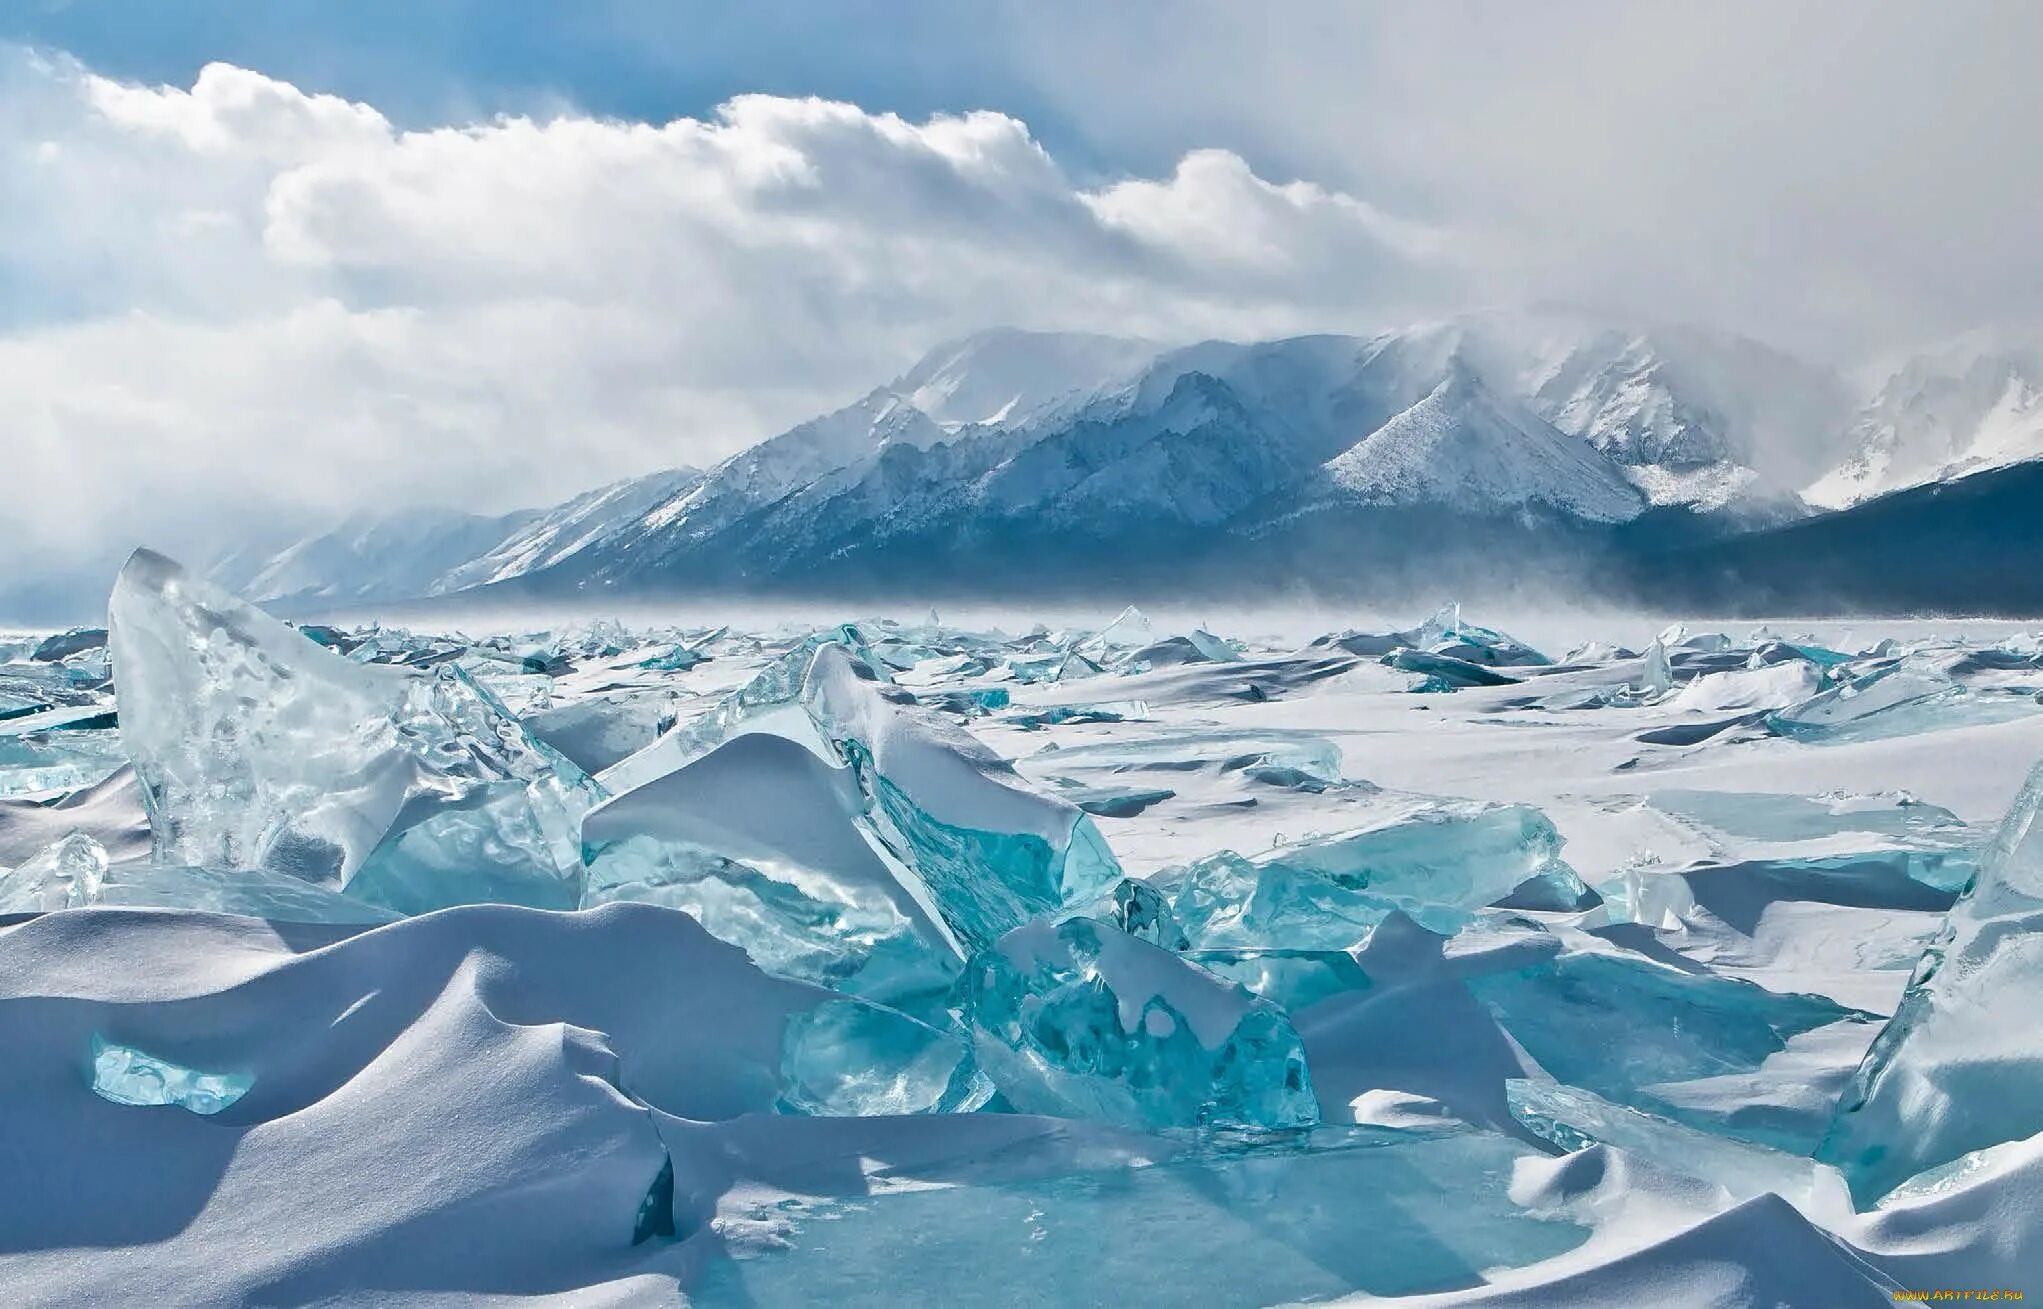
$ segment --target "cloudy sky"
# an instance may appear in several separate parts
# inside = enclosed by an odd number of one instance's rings
[[[379,503],[446,503],[491,510],[551,501],[614,476],[715,459],[892,377],[935,342],[998,323],[1186,338],[1373,329],[1484,305],[1555,301],[1621,317],[1693,321],[1743,332],[1843,366],[1979,326],[2031,325],[2043,309],[2043,96],[2034,88],[2043,6],[2014,3],[1862,4],[1143,4],[846,0],[733,4],[167,0],[149,5],[23,0],[0,11],[0,480],[19,569],[150,540],[177,548],[228,528],[257,532]]]

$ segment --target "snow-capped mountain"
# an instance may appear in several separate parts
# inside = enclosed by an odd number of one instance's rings
[[[1612,328],[1564,315],[1494,315],[1467,321],[1472,353],[1495,388],[1522,398],[1530,409],[1565,434],[1581,438],[1614,460],[1651,503],[1714,511],[1745,501],[1784,500],[1836,460],[1837,436],[1850,410],[1849,392],[1838,375],[1746,338],[1684,326]]]
[[[293,543],[266,559],[246,554],[231,556],[212,567],[213,578],[242,594],[283,605],[340,604],[435,594],[450,562],[464,561],[492,548],[542,516],[537,509],[490,517],[433,509],[411,509],[388,513],[358,512],[333,529]]]
[[[1263,567],[1349,569],[1358,551],[1384,569],[1401,553],[1529,551],[1563,538],[1569,552],[1655,548],[1790,522],[1811,512],[1790,488],[1813,485],[1840,504],[1889,488],[2043,456],[2043,411],[2033,359],[2003,353],[1924,357],[1897,374],[1854,422],[1840,378],[1751,341],[1686,327],[1615,327],[1563,314],[1470,316],[1371,337],[1329,335],[1165,349],[1145,341],[1000,329],[941,346],[890,383],[701,472],[662,473],[590,492],[552,510],[493,519],[419,513],[350,523],[223,578],[259,596],[302,603],[442,594],[493,585],[540,591],[889,587],[926,581],[956,587],[1036,585],[1054,571],[1075,587],[1090,575],[1213,578]],[[1847,442],[1859,453],[1831,473]]]
[[[1383,509],[1508,518],[1533,509],[1548,522],[1606,526],[1638,516],[1649,504],[1617,463],[1589,442],[1565,435],[1476,374],[1466,326],[1449,323],[1371,338],[1320,336],[1246,344],[1210,342],[1157,354],[1118,380],[1113,374],[1148,353],[1141,346],[1003,332],[948,348],[855,404],[770,440],[712,470],[695,489],[551,571],[545,584],[612,587],[826,585],[932,576],[1009,577],[1046,558],[1126,570],[1201,566],[1195,555],[1237,541],[1280,539],[1301,506],[1315,509],[1314,532],[1325,532],[1327,514],[1368,516]],[[952,414],[990,411],[991,422],[937,421],[913,402],[938,377],[941,401],[975,396]],[[1085,358],[1071,386],[1047,382],[1043,359]],[[979,388],[977,371],[1001,379]]]
[[[1828,508],[1841,508],[1904,489],[2043,458],[2043,349],[2007,347],[1980,336],[1908,360],[1863,408],[1849,429],[1850,457],[1803,492],[1809,502]]]
[[[1350,504],[1435,505],[1452,512],[1478,514],[1536,508],[1587,522],[1618,523],[1637,517],[1645,507],[1644,497],[1612,462],[1593,447],[1560,432],[1524,407],[1499,399],[1465,367],[1457,364],[1426,398],[1402,412],[1323,467],[1334,497]]]
[[[702,480],[697,470],[679,469],[631,479],[582,494],[550,510],[529,509],[493,517],[430,509],[412,509],[382,514],[357,513],[332,530],[298,541],[272,554],[241,551],[217,561],[208,572],[214,580],[252,598],[284,608],[304,608],[435,596],[520,576],[548,567],[592,546],[618,528],[638,523],[649,511]]]
[[[1028,332],[1010,328],[992,330],[939,346],[886,389],[949,431],[968,426],[1013,427],[1041,421],[1058,411],[1069,412],[1103,392],[1124,383],[1163,351],[1161,346],[1149,342],[1089,334]]]
[[[550,567],[602,541],[619,530],[636,525],[656,509],[684,495],[703,480],[701,471],[684,467],[625,480],[584,493],[551,510],[526,519],[509,534],[481,552],[440,574],[425,594],[438,595],[518,577]]]

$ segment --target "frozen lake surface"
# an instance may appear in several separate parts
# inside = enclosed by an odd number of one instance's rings
[[[558,1296],[563,1303],[1265,1304],[1359,1296],[1518,1304],[1891,1304],[1896,1288],[2033,1286],[2043,1272],[2043,833],[2031,834],[2043,740],[2043,637],[2006,621],[1735,622],[1603,614],[1267,615],[950,613],[898,621],[814,615],[655,613],[555,622],[286,625],[143,553],[115,586],[110,629],[0,639],[0,1037],[4,1039],[0,1279],[26,1301],[440,1299]]]

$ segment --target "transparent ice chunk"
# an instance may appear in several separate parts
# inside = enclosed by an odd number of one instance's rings
[[[1514,685],[1518,680],[1497,672],[1493,668],[1454,656],[1422,650],[1404,649],[1384,657],[1383,662],[1390,667],[1403,671],[1421,674],[1444,689]]]
[[[780,1106],[784,1112],[834,1117],[967,1112],[982,1106],[992,1093],[991,1084],[976,1071],[970,1043],[959,1033],[939,1029],[882,1006],[849,999],[826,1002],[788,1016],[782,1035]]]
[[[1189,948],[1189,940],[1173,914],[1163,893],[1150,883],[1139,879],[1122,878],[1095,904],[1085,907],[1078,916],[1095,919],[1167,950],[1182,951]]]
[[[1602,897],[1587,885],[1572,868],[1563,864],[1546,869],[1523,881],[1506,896],[1492,903],[1495,908],[1555,912],[1579,912],[1594,908],[1603,903]]]
[[[1203,950],[1187,952],[1186,958],[1224,979],[1240,984],[1250,993],[1277,1004],[1292,1014],[1332,996],[1367,989],[1372,983],[1353,955],[1347,951],[1246,948],[1231,950]]]
[[[1662,642],[1656,639],[1647,652],[1645,663],[1638,689],[1642,697],[1657,698],[1667,695],[1674,688],[1674,679],[1666,647]]]
[[[374,924],[392,920],[397,914],[288,876],[263,870],[218,871],[137,860],[109,863],[106,850],[90,835],[75,831],[11,871],[0,873],[0,913],[40,913],[93,905],[190,909],[294,923]]]
[[[1275,947],[1343,950],[1365,937],[1372,927],[1398,908],[1391,900],[1295,867],[1277,859],[1252,860],[1229,850],[1220,852],[1156,874],[1149,879],[1162,890],[1193,947],[1200,949]]]
[[[1450,602],[1416,630],[1410,644],[1419,649],[1473,663],[1497,666],[1546,666],[1552,661],[1533,648],[1503,632],[1463,621],[1460,604]]]
[[[1045,727],[1069,724],[1139,722],[1149,720],[1149,707],[1145,702],[1137,700],[1074,703],[1046,706],[1005,714],[999,721],[1028,730],[1039,730]]]
[[[1976,876],[1949,911],[1943,931],[1922,957],[1897,1011],[1874,1042],[1844,1098],[1819,1155],[1844,1171],[1856,1200],[1868,1203],[1913,1176],[1985,1147],[2043,1132],[2043,1039],[2038,1038],[2034,1012],[2043,965],[2043,767],[2037,765],[1981,858]]]
[[[485,899],[566,909],[579,901],[581,868],[576,828],[581,814],[600,794],[578,768],[533,738],[456,664],[444,663],[422,673],[355,664],[147,550],[136,552],[120,573],[109,606],[110,639],[118,670],[121,737],[141,782],[159,862],[219,869],[265,869],[407,913]]]
[[[1266,785],[1317,793],[1342,784],[1341,752],[1336,744],[1313,733],[1277,731],[1190,730],[1155,736],[1067,747],[1018,760],[1018,766],[1029,775],[1062,784],[1123,785],[1131,774],[1175,775],[1197,770],[1236,775]]]
[[[975,739],[917,706],[909,693],[890,685],[857,650],[840,642],[811,640],[791,653],[809,662],[799,675],[786,655],[712,716],[711,726],[663,756],[690,762],[637,783],[591,813],[582,828],[590,881],[588,901],[646,899],[687,909],[769,968],[923,1012],[963,959],[1023,922],[1098,899],[1119,877],[1119,867],[1088,816],[1070,803],[1038,793]],[[605,775],[613,784],[630,774],[623,766]],[[633,758],[650,768],[654,750]]]
[[[1596,1144],[1608,1145],[1675,1173],[1696,1177],[1723,1187],[1735,1203],[1773,1192],[1799,1205],[1813,1202],[1823,1185],[1816,1165],[1808,1158],[1703,1131],[1602,1098],[1579,1088],[1548,1081],[1508,1079],[1505,1084],[1508,1107],[1514,1118],[1538,1136],[1568,1153]]]
[[[1200,948],[1247,946],[1345,950],[1396,908],[1430,929],[1452,933],[1473,911],[1509,895],[1529,877],[1567,868],[1559,859],[1562,839],[1544,814],[1530,806],[1429,799],[1398,802],[1365,826],[1279,848],[1248,859],[1227,851],[1154,876],[1194,945]]]
[[[861,794],[860,824],[876,847],[889,856],[907,888],[933,919],[942,922],[959,954],[968,957],[1027,920],[1098,899],[1120,876],[1118,863],[1089,817],[1068,802],[1034,791],[1005,762],[965,732],[885,695],[867,670],[841,645],[826,645],[817,650],[800,701],[829,747],[851,770]]]
[[[97,895],[86,903],[127,907],[180,908],[292,923],[377,924],[393,921],[400,916],[396,911],[334,892],[288,875],[259,869],[223,871],[138,860],[112,864]]]
[[[73,656],[106,648],[108,634],[106,629],[79,627],[52,635],[37,642],[28,657],[34,662],[61,662]]]
[[[92,785],[108,777],[126,762],[118,734],[110,729],[113,717],[99,705],[47,709],[0,720],[0,798],[72,790]]]
[[[1015,930],[968,963],[961,986],[964,1017],[974,1034],[981,1067],[1011,1104],[1023,1111],[1091,1118],[1147,1128],[1234,1126],[1271,1129],[1309,1127],[1319,1120],[1302,1044],[1282,1010],[1156,946],[1101,923],[1077,917],[1055,925],[1040,921]]]
[[[136,1106],[178,1106],[200,1115],[213,1115],[235,1104],[252,1086],[255,1078],[249,1074],[204,1072],[183,1066],[94,1034],[91,1044],[92,1066],[92,1089],[103,1098],[117,1104]]]
[[[37,913],[58,910],[97,902],[110,864],[107,853],[98,840],[83,832],[72,832],[12,870],[0,874],[0,913]]]
[[[1554,1079],[1685,1124],[1804,1154],[1816,1145],[1791,1124],[1723,1122],[1709,1113],[1679,1105],[1662,1091],[1684,1082],[1754,1071],[1796,1036],[1838,1022],[1871,1023],[1871,1016],[1816,996],[1775,993],[1746,981],[1690,972],[1627,955],[1571,952],[1526,967],[1472,978],[1468,986],[1510,1036]]]
[[[2036,706],[2028,695],[1970,690],[1930,660],[1903,658],[1769,714],[1765,721],[1775,734],[1815,744],[1875,739],[1943,729],[1965,723],[1996,721],[2033,712]]]
[[[1518,1167],[1541,1157],[1527,1144],[1493,1132],[1420,1133],[1349,1128],[1315,1131],[1308,1145],[1291,1136],[1267,1148],[1242,1148],[1226,1140],[1199,1144],[1136,1167],[1053,1167],[1046,1147],[1008,1148],[974,1169],[978,1184],[878,1188],[856,1174],[841,1192],[783,1202],[769,1197],[735,1215],[765,1219],[786,1236],[767,1249],[711,1254],[690,1299],[706,1306],[803,1303],[840,1305],[1013,1303],[1018,1287],[1043,1304],[1247,1305],[1336,1301],[1349,1297],[1465,1292],[1484,1283],[1484,1270],[1538,1263],[1582,1244],[1589,1228],[1550,1213],[1533,1214],[1511,1198]]]
[[[584,905],[627,899],[663,904],[689,912],[715,935],[743,948],[761,968],[919,1013],[940,1008],[961,961],[884,854],[874,849],[859,827],[864,800],[850,769],[785,736],[743,732],[696,761],[593,808],[582,824],[588,879]]]
[[[1151,643],[1155,638],[1154,626],[1144,613],[1131,604],[1125,608],[1104,628],[1078,645],[1077,652],[1096,658],[1103,654],[1140,647]]]
[[[659,689],[644,689],[599,695],[526,713],[522,720],[529,732],[587,772],[596,774],[649,745],[673,725],[678,698],[673,692]]]
[[[855,625],[845,624],[805,637],[761,668],[745,685],[704,714],[669,730],[649,745],[606,769],[599,779],[612,794],[620,794],[683,767],[744,730],[772,730],[800,712],[795,706],[818,649],[831,644],[849,651],[878,682],[892,681],[886,666],[872,655],[861,630]]]

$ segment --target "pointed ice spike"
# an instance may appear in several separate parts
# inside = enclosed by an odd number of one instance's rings
[[[794,708],[816,652],[828,644],[844,647],[880,682],[892,681],[884,663],[874,655],[856,624],[847,624],[811,634],[763,667],[751,680],[709,712],[669,731],[644,748],[618,762],[599,776],[604,788],[617,795],[672,772],[700,758],[742,730],[784,731],[789,723],[802,717]],[[810,736],[808,728],[796,722],[797,734]]]
[[[1423,649],[1445,640],[1450,640],[1458,634],[1461,624],[1461,608],[1458,602],[1449,601],[1417,629],[1415,645]]]
[[[117,671],[121,737],[141,784],[160,862],[227,870],[256,868],[289,875],[405,913],[487,899],[566,909],[579,901],[581,870],[575,825],[599,793],[576,767],[537,741],[452,662],[421,673],[352,663],[150,551],[142,550],[123,567],[109,603],[110,641]]]
[[[1644,697],[1658,698],[1666,695],[1673,689],[1674,681],[1666,645],[1657,638],[1647,652],[1645,665],[1639,690]]]
[[[1129,605],[1108,625],[1079,645],[1077,650],[1092,655],[1148,645],[1154,638],[1154,628],[1149,618],[1133,605]]]
[[[1950,1163],[1966,1153],[2043,1132],[2043,1040],[2035,1021],[2036,998],[2043,974],[2043,763],[2030,776],[1979,863],[1978,873],[1949,912],[1943,932],[1921,959],[1901,1004],[1858,1068],[1818,1156],[1843,1170],[1857,1202],[1867,1204],[1920,1172]]]

